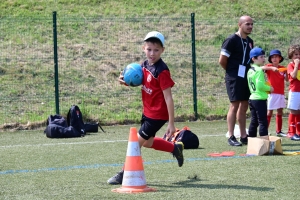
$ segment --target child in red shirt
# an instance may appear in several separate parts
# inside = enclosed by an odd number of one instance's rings
[[[288,64],[287,69],[288,79],[290,84],[289,89],[288,103],[287,108],[290,109],[289,120],[288,118],[289,127],[288,134],[287,136],[293,140],[299,141],[300,139],[300,85],[300,74],[299,70],[300,54],[300,45],[293,45],[289,47],[288,52],[288,58],[292,60],[293,61]]]
[[[280,51],[276,49],[270,51],[270,54],[268,59],[269,63],[265,66],[268,68],[264,68],[267,75],[267,79],[274,89],[274,91],[268,95],[268,105],[267,103],[268,110],[267,115],[268,125],[269,127],[270,123],[273,114],[273,110],[277,110],[276,119],[276,135],[280,137],[284,137],[287,135],[286,134],[282,132],[282,122],[283,108],[285,108],[286,107],[284,91],[285,84],[285,80],[288,81],[286,74],[286,68],[283,66],[279,65],[284,59],[282,56]]]
[[[147,59],[141,64],[143,71],[143,78],[141,90],[142,96],[143,109],[141,122],[141,126],[138,132],[138,138],[139,146],[171,153],[177,160],[180,168],[183,164],[184,160],[183,155],[184,146],[182,142],[176,142],[175,144],[167,141],[160,137],[155,137],[157,132],[161,129],[164,124],[168,121],[167,130],[168,138],[176,131],[174,123],[174,104],[171,89],[175,84],[171,77],[169,69],[166,63],[162,60],[161,56],[165,48],[164,37],[160,32],[152,31],[147,34],[144,40],[143,50]],[[122,184],[124,172],[124,169],[123,169],[107,181],[110,184]],[[120,84],[126,85],[122,73],[119,78]]]

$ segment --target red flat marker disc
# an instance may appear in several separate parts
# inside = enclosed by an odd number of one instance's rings
[[[209,154],[208,155],[208,156],[215,157],[219,157],[223,156],[219,153],[211,153]]]
[[[228,157],[234,156],[235,154],[235,152],[233,151],[225,151],[221,153],[221,156]]]

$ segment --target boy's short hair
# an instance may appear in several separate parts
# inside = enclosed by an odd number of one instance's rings
[[[149,42],[154,44],[158,44],[162,46],[163,48],[163,46],[160,40],[156,38],[150,38],[144,41],[145,42]]]
[[[288,58],[291,59],[292,59],[293,55],[295,51],[299,51],[300,53],[300,45],[291,45],[288,49]]]
[[[145,42],[149,42],[162,44],[161,45],[163,48],[164,46],[164,37],[161,33],[156,31],[151,31],[153,32],[149,32],[144,39]]]

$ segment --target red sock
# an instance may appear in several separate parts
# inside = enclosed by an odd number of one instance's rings
[[[295,119],[295,115],[290,113],[289,115],[288,122],[289,127],[288,128],[288,133],[294,134],[296,132]]]
[[[299,136],[300,134],[300,115],[295,115],[296,123],[295,122],[296,126],[296,131]]]
[[[169,142],[163,139],[158,137],[154,137],[154,140],[151,148],[154,148],[152,149],[168,152],[173,152],[174,148],[174,144],[171,142]]]
[[[268,127],[269,127],[272,116],[267,116],[268,123]]]
[[[278,115],[277,113],[276,118],[276,131],[277,133],[281,131],[282,131],[282,115]]]

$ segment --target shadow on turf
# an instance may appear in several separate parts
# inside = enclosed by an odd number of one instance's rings
[[[236,189],[247,190],[266,191],[270,191],[274,190],[274,188],[266,187],[257,187],[242,185],[230,185],[212,184],[201,184],[200,181],[205,181],[200,179],[195,175],[194,177],[188,177],[189,180],[177,182],[170,186],[169,184],[165,185],[159,184],[152,184],[151,182],[151,186],[164,187],[164,186],[169,188],[171,187],[178,188],[178,186],[180,186],[184,188],[198,188],[217,189]]]

